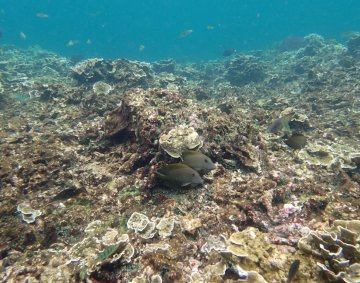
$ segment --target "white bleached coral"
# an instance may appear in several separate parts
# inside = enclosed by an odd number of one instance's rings
[[[22,203],[17,206],[17,211],[21,213],[22,220],[27,223],[31,223],[35,222],[37,217],[41,216],[41,214],[42,214],[40,210],[36,210],[32,208],[31,208],[30,204],[26,203]]]
[[[160,137],[159,142],[161,146],[171,157],[178,158],[180,157],[182,152],[187,149],[197,149],[202,147],[203,143],[202,139],[200,137],[193,127],[185,126],[187,125],[181,125],[171,130],[166,134],[164,132]]]

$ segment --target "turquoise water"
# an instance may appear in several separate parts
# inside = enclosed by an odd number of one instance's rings
[[[140,60],[153,60],[173,57],[179,60],[191,60],[214,59],[221,57],[225,49],[249,50],[269,48],[285,37],[291,35],[301,36],[311,33],[317,33],[327,38],[334,38],[341,40],[341,33],[360,29],[360,1],[352,0],[287,0],[191,0],[148,0],[138,1],[106,0],[102,1],[88,0],[0,0],[0,29],[2,34],[0,44],[12,44],[23,47],[38,45],[45,49],[51,50],[66,56],[80,55],[86,58],[93,57],[118,58],[122,57]],[[178,37],[181,32],[190,29],[194,31],[184,38]]]

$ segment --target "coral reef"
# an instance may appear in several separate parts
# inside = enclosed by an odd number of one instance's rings
[[[0,282],[243,282],[285,282],[292,262],[299,260],[300,266],[292,282],[356,282],[359,266],[359,234],[360,152],[360,110],[359,66],[356,35],[350,39],[346,46],[313,34],[300,39],[284,40],[281,47],[219,60],[197,63],[176,63],[172,60],[149,63],[121,60],[90,59],[73,66],[69,60],[39,49],[20,50],[10,46],[1,46],[0,75]],[[179,162],[180,153],[189,148],[201,148],[201,152],[217,164],[214,170],[203,172],[201,185],[187,188],[166,187],[155,175],[162,167]],[[300,147],[288,147],[289,136],[302,135],[307,141]],[[269,131],[269,126],[286,117],[285,121],[277,131]]]
[[[152,82],[153,78],[149,64],[123,59],[116,60],[94,59],[89,59],[79,63],[72,68],[72,76],[80,83],[95,83],[99,81],[102,81],[106,83],[115,83],[124,87],[148,87]]]

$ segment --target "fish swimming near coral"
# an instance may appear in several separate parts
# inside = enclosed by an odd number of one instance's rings
[[[80,43],[80,41],[78,40],[69,40],[66,45],[68,47],[72,47]]]
[[[292,118],[292,115],[287,115],[282,117],[281,117],[273,121],[271,125],[268,128],[268,132],[271,133],[279,133],[277,132],[283,131],[290,132],[290,130],[289,123]]]
[[[193,34],[193,30],[191,29],[187,29],[189,30],[185,30],[181,32],[180,31],[179,37],[182,38],[188,37],[192,32]]]
[[[289,269],[287,278],[286,283],[291,283],[295,276],[299,268],[300,264],[300,260],[297,259],[293,261]]]
[[[285,140],[285,144],[286,144],[290,147],[294,149],[299,149],[304,148],[307,142],[307,137],[300,133],[295,133],[293,134]]]
[[[68,198],[74,197],[85,191],[85,189],[69,188],[61,191],[56,195],[52,198],[52,202],[56,201],[70,199]]]
[[[181,153],[181,159],[184,161],[182,162],[197,171],[202,173],[206,173],[216,168],[215,165],[209,157],[205,155],[200,152],[192,150],[187,150]]]
[[[156,174],[157,174],[159,178],[165,181],[177,186],[184,187],[190,185],[202,185],[204,182],[202,178],[200,177],[199,173],[187,165],[182,163],[177,163],[173,164],[169,164],[157,170]]]
[[[140,46],[139,44],[138,51],[140,52],[144,51],[145,47],[145,45],[141,44]]]
[[[20,32],[19,34],[19,38],[22,40],[26,40],[27,39],[27,35],[23,32]]]
[[[223,55],[223,56],[228,57],[236,53],[236,49],[226,49],[228,50],[224,50]]]

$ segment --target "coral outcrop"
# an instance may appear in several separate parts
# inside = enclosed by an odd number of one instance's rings
[[[80,83],[95,83],[99,81],[102,81],[110,84],[115,83],[124,87],[146,87],[150,86],[153,80],[152,71],[151,73],[150,65],[142,62],[131,61],[124,59],[115,60],[95,59],[89,59],[79,63],[72,68],[72,76]]]
[[[260,82],[264,80],[266,76],[265,66],[257,57],[250,55],[243,55],[233,58],[228,64],[227,71],[225,77],[232,85],[241,86],[251,83],[256,83]]]
[[[321,261],[317,263],[318,266],[326,276],[330,282],[339,282],[354,283],[360,281],[360,251],[359,247],[360,231],[360,220],[335,220],[332,227],[326,231],[312,231],[306,236],[300,239],[298,245],[300,249],[315,256]]]

